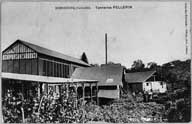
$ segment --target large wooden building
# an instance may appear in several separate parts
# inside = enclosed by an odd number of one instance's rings
[[[66,84],[70,87],[69,84],[75,84],[76,88],[79,92],[79,96],[86,95],[87,91],[86,90],[88,86],[88,92],[90,96],[95,95],[97,88],[97,81],[80,80],[72,79],[71,76],[74,70],[79,67],[89,67],[90,65],[82,60],[65,55],[45,48],[25,41],[17,40],[12,44],[5,49],[2,53],[2,78],[3,96],[10,90],[15,92],[12,94],[16,94],[20,92],[23,92],[25,98],[28,98],[31,94],[35,94],[39,96],[45,92],[48,93],[51,87],[56,93],[60,91],[60,86]]]
[[[24,41],[18,40],[17,40],[2,52],[2,61],[2,71],[5,72],[15,73],[24,74],[28,74],[46,76],[59,77],[70,78],[72,74],[76,67],[89,67],[89,64],[86,63],[79,59],[74,58],[45,48]]]

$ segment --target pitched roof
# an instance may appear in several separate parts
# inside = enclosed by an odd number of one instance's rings
[[[53,84],[71,83],[86,83],[84,82],[89,83],[96,83],[99,81],[93,80],[85,80],[77,79],[58,77],[42,76],[38,75],[22,74],[12,73],[2,72],[2,75],[1,75],[3,79],[8,79],[19,80],[30,81],[41,82]]]
[[[79,59],[66,55],[63,54],[49,49],[33,44],[25,41],[19,40],[18,40],[13,43],[13,44],[17,42],[18,42],[22,43],[32,49],[38,53],[39,53],[53,57],[61,59],[72,62],[87,66],[91,66],[90,65],[86,63]]]
[[[144,72],[140,72],[128,73],[125,74],[125,81],[129,83],[133,83],[144,82],[152,76],[156,71],[148,71]]]
[[[81,79],[98,80],[98,84],[99,86],[104,85],[122,85],[123,68],[121,65],[113,64],[106,64],[108,65],[103,65],[100,67],[91,67],[83,68],[83,67],[75,69],[74,73],[72,74],[72,78]]]

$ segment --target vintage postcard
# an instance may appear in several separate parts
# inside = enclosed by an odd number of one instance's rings
[[[191,118],[191,42],[190,1],[184,1],[95,1],[91,2],[85,1],[71,2],[67,1],[63,2],[15,2],[2,2],[1,7],[1,50],[2,54],[1,79],[1,114],[2,122],[7,123],[158,123],[181,122],[190,122]]]

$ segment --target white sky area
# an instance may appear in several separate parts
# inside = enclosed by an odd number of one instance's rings
[[[92,2],[88,3],[82,2],[77,3],[75,2],[54,2],[50,3],[46,2],[4,2],[2,5],[2,26],[1,32],[2,50],[18,39],[30,42],[74,57],[79,58],[85,52],[90,63],[96,64],[101,64],[105,63],[105,33],[108,33],[108,61],[112,61],[116,63],[120,63],[126,67],[130,68],[134,60],[141,59],[145,64],[149,62],[155,62],[162,65],[163,63],[178,59],[183,60],[190,58],[190,50],[188,50],[188,54],[186,54],[185,25],[185,2],[108,2],[110,3],[102,2]],[[111,9],[99,10],[94,7],[97,6],[111,6],[114,5],[124,5],[133,6],[133,9]],[[56,6],[90,6],[92,10],[77,10],[55,9]],[[188,3],[188,17],[187,21],[188,25],[187,30],[189,30],[189,5]],[[188,49],[190,46],[190,34],[188,34]]]

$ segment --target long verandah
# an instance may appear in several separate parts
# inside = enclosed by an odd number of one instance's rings
[[[46,109],[51,109],[55,106],[54,110],[60,113],[62,110],[64,115],[51,115],[54,116],[61,116],[63,120],[58,121],[61,122],[67,122],[76,114],[74,113],[78,113],[81,115],[85,115],[80,113],[84,111],[84,106],[86,102],[91,102],[95,101],[95,103],[99,104],[98,97],[98,90],[97,81],[92,80],[70,79],[40,76],[32,75],[20,74],[6,73],[2,73],[2,95],[4,123],[7,120],[13,119],[13,115],[18,115],[13,122],[26,122],[26,119],[33,118],[35,112],[36,119],[44,119],[49,118],[46,116],[53,113]],[[82,119],[85,117],[76,117],[71,120]],[[57,110],[57,105],[61,105],[58,111]],[[53,117],[50,121],[55,121]],[[49,103],[49,107],[47,108],[46,107]],[[7,114],[7,111],[12,112]],[[51,108],[50,105],[53,105]],[[78,121],[81,122],[83,121]]]
[[[93,80],[74,79],[68,78],[60,78],[54,77],[40,76],[23,74],[7,73],[2,73],[2,96],[4,96],[12,90],[14,90],[14,92],[13,92],[16,96],[16,93],[23,93],[24,98],[28,98],[30,94],[31,95],[41,98],[42,95],[44,94],[48,94],[52,92],[53,96],[56,98],[60,96],[61,95],[62,87],[65,87],[67,95],[68,95],[69,91],[73,91],[76,95],[76,99],[81,99],[90,101],[94,100],[98,103],[97,95],[98,91],[98,88],[97,81]]]

